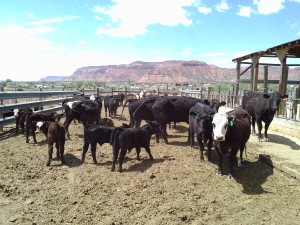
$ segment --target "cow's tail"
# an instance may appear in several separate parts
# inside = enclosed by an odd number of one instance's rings
[[[132,116],[133,114],[133,118],[135,118],[135,116],[139,109],[146,103],[152,100],[151,98],[149,99],[147,99],[141,103],[133,113]]]
[[[127,99],[125,102],[125,104],[123,104],[122,112],[120,116],[119,120],[122,120],[123,116],[123,113],[124,109],[128,102],[131,103],[131,99]]]
[[[110,145],[113,145],[116,138],[121,131],[123,131],[123,128],[118,127],[116,128],[112,131],[112,132],[110,140]]]
[[[246,152],[247,148],[245,144],[244,150],[245,154],[245,158],[247,159],[247,150]]]

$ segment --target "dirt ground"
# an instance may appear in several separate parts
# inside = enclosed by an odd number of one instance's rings
[[[299,224],[300,218],[300,206],[299,202],[300,190],[299,181],[290,177],[259,160],[256,155],[248,154],[242,167],[236,169],[236,178],[229,180],[226,175],[216,176],[217,157],[213,149],[213,163],[207,162],[200,164],[199,159],[199,150],[187,148],[187,124],[180,123],[177,130],[168,130],[170,145],[155,143],[154,136],[151,141],[151,150],[155,160],[150,161],[146,152],[142,149],[140,162],[135,159],[135,149],[128,153],[123,167],[124,173],[110,172],[112,155],[110,144],[97,147],[97,153],[98,165],[93,164],[91,155],[89,150],[84,164],[81,163],[81,150],[83,142],[83,125],[72,123],[70,127],[72,140],[66,141],[66,165],[62,166],[59,160],[52,161],[50,167],[46,167],[47,153],[46,137],[42,134],[37,135],[38,144],[33,144],[32,137],[29,144],[25,144],[25,138],[24,134],[14,135],[13,125],[7,126],[0,137],[0,225],[13,224],[31,225],[36,224],[115,224],[244,224]],[[247,148],[252,150],[261,146],[256,142],[249,142]],[[120,125],[120,121],[114,119],[115,125]],[[270,141],[267,147],[272,147]]]

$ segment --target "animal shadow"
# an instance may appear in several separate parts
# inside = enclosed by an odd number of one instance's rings
[[[242,184],[243,188],[243,193],[250,195],[257,195],[265,193],[267,193],[268,192],[263,189],[262,184],[264,184],[265,183],[269,176],[273,174],[273,169],[274,169],[271,158],[270,156],[261,154],[260,153],[259,158],[256,162],[252,162],[244,160],[242,166],[243,167],[235,167],[235,178],[238,183]]]
[[[67,166],[71,168],[73,167],[77,167],[81,165],[82,165],[81,159],[80,159],[73,155],[69,153],[68,153],[63,157],[65,157],[66,165]]]
[[[278,144],[283,144],[291,147],[292,150],[300,150],[300,145],[299,145],[295,142],[290,139],[289,138],[274,134],[270,134],[268,135],[269,137],[269,142],[277,143]]]
[[[153,165],[157,163],[161,163],[166,160],[164,159],[157,159],[151,160],[148,158],[143,159],[143,158],[139,161],[135,159],[137,163],[127,169],[124,169],[123,172],[134,172],[132,171],[144,172],[150,168]],[[133,159],[126,158],[124,161],[124,163],[129,160],[135,160]]]

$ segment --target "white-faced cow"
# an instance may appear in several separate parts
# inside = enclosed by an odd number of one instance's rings
[[[263,93],[251,91],[245,93],[242,99],[242,108],[246,110],[250,115],[252,118],[252,132],[255,133],[255,123],[257,123],[258,131],[258,138],[261,143],[262,137],[262,122],[266,123],[265,124],[265,127],[264,132],[265,140],[268,141],[267,131],[273,119],[276,112],[279,108],[279,106],[281,99],[286,100],[287,96],[288,95],[281,96],[278,92],[274,92],[270,94]]]
[[[75,119],[81,121],[82,121],[84,127],[85,127],[87,123],[92,124],[94,123],[99,124],[100,118],[101,109],[102,105],[100,97],[95,100],[85,99],[87,100],[75,99],[64,101],[62,104],[65,111],[66,120],[65,120],[64,124],[66,131],[66,135],[68,139],[70,138],[70,134],[69,133],[68,128],[71,122]]]
[[[215,113],[216,113],[215,109],[211,108],[212,107],[201,103],[197,103],[190,109],[189,114],[189,136],[188,140],[190,141],[190,147],[192,148],[194,145],[194,138],[195,134],[198,144],[200,152],[200,162],[204,162],[204,157],[203,153],[204,149],[204,143],[207,143],[207,152],[208,160],[211,161],[211,149],[213,141],[212,134],[213,127],[212,126],[212,118]]]
[[[221,175],[223,174],[223,157],[225,153],[230,152],[229,159],[229,168],[228,177],[233,179],[233,165],[237,163],[240,166],[242,162],[242,155],[245,148],[247,142],[250,136],[251,128],[251,118],[249,114],[243,108],[237,108],[227,113],[220,112],[215,114],[212,121],[213,127],[213,132],[214,146],[216,151],[218,155],[219,162],[218,163],[218,174]],[[240,156],[238,162],[236,156],[239,149],[240,151]]]
[[[57,151],[56,155],[58,159],[60,157],[62,165],[63,164],[65,164],[64,152],[65,140],[65,129],[63,124],[59,122],[42,121],[38,121],[36,124],[37,130],[36,128],[36,133],[38,133],[41,129],[45,135],[46,135],[48,144],[48,159],[46,165],[46,166],[50,166],[51,158],[52,160],[53,148],[54,143]]]

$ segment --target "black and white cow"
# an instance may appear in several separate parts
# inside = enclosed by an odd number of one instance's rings
[[[230,152],[229,157],[229,168],[228,177],[233,179],[233,167],[236,163],[240,166],[242,162],[242,156],[247,142],[250,136],[251,130],[251,118],[247,111],[241,108],[237,108],[227,113],[220,112],[215,114],[212,121],[213,127],[213,132],[214,146],[216,151],[218,155],[219,162],[218,163],[218,174],[221,175],[223,174],[223,157],[225,153]],[[240,151],[240,156],[238,162],[236,156],[239,149]]]
[[[281,96],[278,92],[274,92],[270,94],[251,91],[245,93],[242,99],[242,108],[246,110],[250,115],[252,118],[252,132],[255,133],[255,123],[257,123],[258,131],[258,138],[261,143],[262,137],[262,122],[266,123],[265,124],[265,127],[264,132],[265,140],[268,141],[267,131],[273,119],[276,112],[279,108],[280,101],[283,100],[281,99],[286,100],[288,96],[287,95]]]
[[[64,124],[66,131],[66,136],[69,140],[70,136],[68,129],[68,128],[70,124],[74,119],[78,120],[82,122],[84,127],[85,127],[87,123],[92,124],[94,123],[99,124],[102,104],[100,99],[100,103],[98,102],[96,97],[96,100],[92,100],[88,99],[84,100],[78,99],[74,99],[66,101],[62,103],[65,113],[66,118]]]

